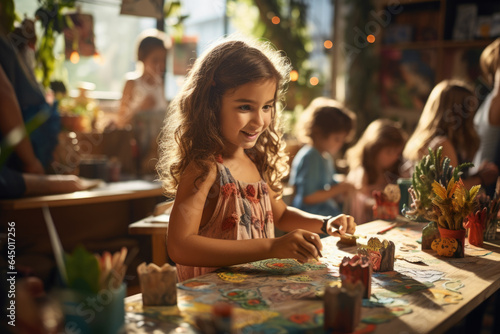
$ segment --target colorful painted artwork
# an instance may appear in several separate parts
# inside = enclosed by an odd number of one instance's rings
[[[210,316],[212,305],[221,302],[230,303],[233,307],[233,328],[240,333],[324,333],[324,301],[325,287],[340,287],[342,275],[346,268],[340,268],[343,258],[351,259],[357,252],[356,246],[339,249],[336,244],[339,238],[324,238],[323,243],[323,258],[316,262],[303,264],[291,259],[269,259],[237,266],[221,268],[210,274],[194,278],[177,284],[178,306],[162,307],[143,307],[140,299],[126,303],[127,326],[159,329],[164,332],[176,330],[188,333],[198,333],[197,319]],[[393,270],[371,273],[371,291],[362,302],[360,323],[354,328],[354,333],[368,333],[374,331],[378,325],[415,312],[411,304],[420,296],[425,295],[424,306],[445,308],[450,305],[463,303],[462,292],[465,286],[463,281],[442,270],[442,264],[449,262],[455,267],[467,266],[489,255],[489,251],[473,246],[466,246],[466,258],[438,258],[434,251],[427,252],[421,251],[414,238],[421,233],[415,233],[408,227],[396,227],[383,237],[390,238],[397,234],[406,236],[394,239],[397,253],[393,258]],[[390,240],[368,239],[365,250],[370,253],[388,247]]]

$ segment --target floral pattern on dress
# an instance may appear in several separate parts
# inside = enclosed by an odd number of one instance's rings
[[[240,216],[240,225],[247,227],[252,223],[252,217],[246,213],[245,213]]]
[[[221,189],[221,191],[222,195],[226,198],[228,198],[232,195],[239,195],[238,189],[234,183],[226,183],[228,184],[223,185]]]
[[[273,215],[272,211],[267,211],[266,214],[266,224],[270,224],[274,223]]]
[[[257,217],[252,217],[252,225],[256,228],[262,230],[264,226],[264,224],[261,224],[261,223],[260,219],[256,218]]]
[[[239,221],[239,218],[236,213],[234,213],[229,216],[225,218],[222,224],[222,230],[225,231],[234,228]]]
[[[254,203],[259,203],[260,201],[260,200],[257,195],[257,192],[254,186],[250,184],[246,186],[246,187],[244,190],[245,198],[250,201]]]

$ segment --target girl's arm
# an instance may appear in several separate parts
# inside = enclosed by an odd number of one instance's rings
[[[273,210],[274,223],[280,230],[287,231],[293,231],[299,229],[304,229],[316,233],[324,233],[321,229],[325,218],[327,217],[308,213],[299,209],[287,206],[284,201],[275,199],[275,194],[269,187],[269,191],[271,198],[271,202]],[[347,233],[354,233],[356,225],[353,218],[348,215],[341,214],[329,220],[327,227],[328,234],[333,235],[337,235]]]
[[[429,145],[433,150],[437,150],[439,146],[443,147],[442,151],[442,155],[443,157],[447,156],[450,160],[450,165],[456,167],[458,164],[458,157],[455,149],[453,145],[447,138],[443,137],[435,137],[437,138],[433,139]]]
[[[469,189],[475,185],[487,185],[491,184],[495,182],[498,175],[498,169],[493,163],[489,162],[482,165],[479,170],[477,174],[469,176],[463,180],[465,187]],[[450,165],[456,167],[458,164],[458,160],[456,152],[452,144],[446,138],[441,144],[443,147],[442,155],[450,157]],[[434,150],[438,147],[433,147]]]
[[[318,235],[307,231],[297,231],[279,238],[271,239],[227,240],[211,238],[198,235],[199,228],[203,216],[206,200],[217,200],[213,194],[209,194],[210,190],[216,179],[217,174],[215,164],[209,173],[205,181],[198,183],[198,190],[194,185],[197,174],[195,169],[191,164],[183,174],[179,184],[175,201],[170,217],[167,245],[169,256],[174,262],[185,265],[196,266],[217,267],[245,263],[270,258],[294,258],[302,262],[318,256],[318,250],[322,248]]]

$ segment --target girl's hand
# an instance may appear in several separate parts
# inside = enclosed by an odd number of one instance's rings
[[[342,214],[332,218],[328,221],[327,228],[328,235],[339,236],[346,233],[353,234],[356,228],[356,224],[353,217],[349,215]]]
[[[271,257],[282,259],[285,258],[291,258],[295,259],[301,263],[304,263],[311,259],[315,259],[319,257],[322,249],[322,244],[318,235],[318,234],[304,230],[299,229],[288,233],[281,237],[273,239],[273,242],[271,248]]]

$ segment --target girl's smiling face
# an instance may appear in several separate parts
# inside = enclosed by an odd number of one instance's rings
[[[274,110],[276,89],[276,81],[272,80],[262,80],[264,81],[250,82],[242,85],[232,90],[227,91],[222,97],[222,105],[220,113],[220,123],[222,135],[226,144],[226,153],[235,152],[240,149],[250,149],[255,145],[260,135],[266,130],[270,123],[274,114]]]

